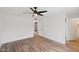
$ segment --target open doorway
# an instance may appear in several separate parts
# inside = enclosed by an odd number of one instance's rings
[[[66,33],[67,31],[66,36],[67,36],[66,41],[67,46],[76,51],[79,51],[79,18],[72,18],[74,19],[69,19],[67,23],[66,22],[67,25],[66,30],[67,28]]]
[[[66,41],[71,40],[73,40],[79,38],[79,18],[74,18],[69,20],[67,20],[69,21],[65,23],[67,24],[66,27]]]

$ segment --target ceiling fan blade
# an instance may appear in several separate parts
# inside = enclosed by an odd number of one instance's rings
[[[34,12],[34,11],[31,7],[30,9]]]
[[[43,16],[42,14],[38,13],[38,15]]]
[[[40,11],[37,13],[44,13],[48,11],[46,11]]]

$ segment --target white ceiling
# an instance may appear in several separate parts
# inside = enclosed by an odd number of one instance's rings
[[[79,8],[77,7],[38,7],[38,11],[41,10],[42,11],[43,10],[47,10],[48,12],[44,14],[51,15],[49,14],[62,13],[70,14],[75,13],[79,13]],[[1,13],[6,14],[22,14],[22,16],[25,11],[26,13],[29,14],[32,12],[29,8],[30,7],[0,7],[0,13],[3,14]]]

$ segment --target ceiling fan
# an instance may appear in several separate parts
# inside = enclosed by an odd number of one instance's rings
[[[42,11],[37,11],[38,8],[36,7],[34,7],[29,9],[32,10],[33,14],[32,17],[37,15],[42,16],[44,16],[42,13],[48,12],[46,10]],[[36,17],[34,20],[34,31],[33,35],[35,36],[38,35],[38,22]]]
[[[37,11],[37,7],[32,7],[34,8],[29,8],[31,9],[33,13],[32,17],[37,15],[42,16],[44,16],[42,13],[48,12],[46,10],[42,11]]]

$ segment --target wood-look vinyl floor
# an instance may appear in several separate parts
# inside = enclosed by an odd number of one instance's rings
[[[66,45],[53,41],[48,39],[41,36],[37,36],[33,37],[25,39],[19,40],[12,42],[6,43],[1,46],[2,52],[66,52],[71,51]]]
[[[76,52],[79,52],[79,39],[78,38],[76,39],[67,41],[66,44],[68,47],[69,48]]]

